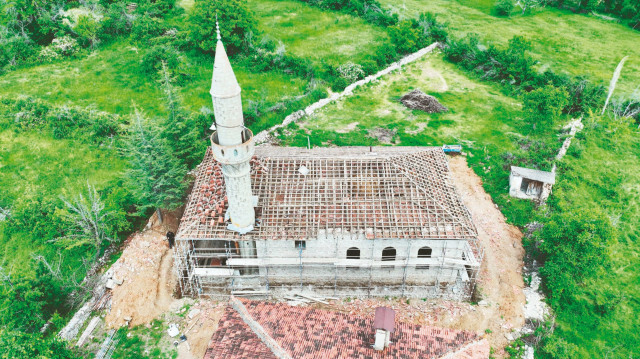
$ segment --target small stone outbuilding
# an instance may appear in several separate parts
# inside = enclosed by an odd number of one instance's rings
[[[552,186],[555,184],[555,172],[549,172],[513,166],[511,167],[510,182],[510,189],[509,194],[513,197],[525,199],[530,199],[538,201],[545,201],[551,193]]]

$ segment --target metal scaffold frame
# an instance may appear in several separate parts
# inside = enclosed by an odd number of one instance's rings
[[[473,294],[483,256],[471,216],[454,189],[445,155],[440,148],[389,148],[291,149],[259,147],[252,161],[252,191],[259,199],[256,208],[256,229],[244,236],[226,229],[225,215],[228,206],[220,166],[213,158],[210,149],[197,171],[195,184],[178,231],[175,262],[182,292],[191,295],[222,296],[257,288],[254,292],[267,295],[275,291],[302,290],[309,285],[316,290],[330,290],[335,296],[349,290],[369,296],[378,295],[382,287],[398,296],[432,289],[433,297],[452,295],[467,299]],[[396,257],[389,272],[393,278],[397,269],[400,276],[390,281],[380,279],[383,264],[375,260],[373,248],[369,258],[360,260],[360,264],[345,266],[338,263],[346,257],[338,249],[339,238],[377,243],[390,239],[408,241],[407,252]],[[300,248],[295,256],[275,256],[267,250],[270,241],[322,240],[329,235],[336,239],[334,260],[312,262]],[[423,280],[417,280],[415,272],[425,269],[410,256],[413,240],[443,241],[430,259]],[[242,251],[237,243],[260,242],[266,251],[261,254]],[[248,265],[232,264],[240,258],[253,261]],[[292,268],[296,268],[297,275],[282,277]],[[452,241],[463,241],[463,247],[448,245]],[[201,273],[216,273],[208,276]],[[452,281],[454,271],[457,277]]]

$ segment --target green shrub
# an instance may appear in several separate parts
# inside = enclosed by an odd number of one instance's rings
[[[589,278],[608,265],[610,260],[608,256],[610,247],[615,238],[615,229],[607,215],[593,208],[579,211],[554,213],[546,222],[542,230],[537,234],[539,257],[543,264],[540,272],[549,291],[553,302],[557,306],[567,305],[574,297],[579,285],[585,278]]]
[[[561,87],[555,87],[552,85],[545,85],[547,86],[526,93],[523,98],[523,110],[525,114],[525,118],[531,125],[545,128],[551,126],[558,119],[569,100],[567,91]]]
[[[398,53],[405,54],[414,52],[425,46],[427,37],[423,30],[420,29],[417,20],[401,20],[396,25],[389,27],[388,34]]]
[[[105,14],[101,22],[101,27],[99,35],[102,40],[106,41],[114,39],[120,36],[126,35],[130,33],[133,25],[133,17],[128,12],[126,2],[113,2],[115,3],[109,4]]]
[[[556,335],[553,335],[548,338],[537,348],[536,353],[540,358],[549,359],[578,359],[583,357],[578,350],[577,346],[564,340]]]
[[[494,10],[496,14],[495,15],[508,17],[511,13],[514,7],[514,3],[513,0],[499,0],[495,2]]]
[[[85,15],[81,15],[78,19],[77,23],[73,30],[78,36],[80,43],[83,47],[94,46],[98,43],[98,33],[100,28],[100,24],[94,17]]]
[[[189,78],[188,65],[186,58],[177,50],[174,47],[165,45],[156,45],[149,49],[142,58],[140,64],[142,72],[149,75],[156,76],[162,69],[163,62],[170,76],[180,83]]]
[[[145,14],[145,15],[139,18],[134,22],[132,27],[131,34],[132,38],[137,41],[145,41],[155,37],[161,36],[166,31],[166,27],[164,21],[160,19],[149,16]]]

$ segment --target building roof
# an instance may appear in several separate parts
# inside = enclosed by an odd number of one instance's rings
[[[555,173],[553,172],[542,171],[533,169],[523,168],[524,167],[511,166],[511,173],[516,174],[520,176],[528,179],[545,183],[554,184],[555,182]]]
[[[197,169],[195,185],[189,198],[177,235],[184,239],[218,239],[229,240],[252,239],[280,239],[297,240],[314,239],[323,234],[354,238],[413,239],[417,238],[436,239],[474,239],[478,236],[470,214],[462,202],[453,185],[446,157],[440,147],[352,147],[307,149],[259,146],[252,161],[252,194],[258,197],[256,209],[256,229],[243,236],[227,229],[224,217],[228,204],[225,195],[224,181],[220,164],[214,160],[210,148]]]
[[[375,340],[375,332],[372,318],[363,318],[342,313],[303,307],[294,307],[285,304],[232,299],[232,305],[227,307],[211,340],[205,354],[204,359],[265,358],[289,357],[294,358],[452,358],[484,359],[489,356],[489,344],[472,332],[401,323],[395,323],[395,331],[391,336],[391,344],[381,352],[371,348]]]

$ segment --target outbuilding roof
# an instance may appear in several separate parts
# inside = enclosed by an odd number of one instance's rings
[[[553,172],[542,171],[538,170],[520,167],[515,166],[511,166],[511,173],[532,180],[551,184],[555,184],[555,173]]]
[[[184,239],[218,239],[229,240],[252,239],[282,239],[297,240],[314,239],[323,234],[353,238],[410,239],[475,239],[477,235],[471,216],[456,192],[446,158],[441,147],[352,147],[307,149],[261,146],[256,148],[255,155],[251,161],[252,191],[257,198],[255,229],[244,236],[227,229],[225,218],[228,202],[225,197],[224,180],[220,165],[213,157],[210,148],[196,171],[196,180],[176,237]]]

